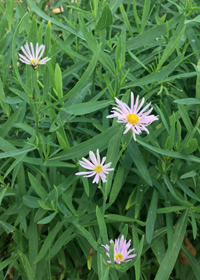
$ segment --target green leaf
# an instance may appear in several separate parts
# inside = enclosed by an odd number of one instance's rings
[[[178,104],[178,108],[183,121],[186,127],[188,132],[191,133],[193,129],[193,126],[188,114],[185,108],[184,107],[184,106]]]
[[[184,193],[185,193],[189,196],[197,201],[199,201],[200,203],[200,198],[197,197],[190,189],[183,181],[179,180],[177,180],[176,184],[182,189]]]
[[[117,133],[110,137],[110,139],[108,143],[108,148],[106,157],[106,161],[108,162],[112,162],[111,168],[115,168],[117,163],[119,159],[119,153],[120,145],[122,134],[122,127],[120,127]],[[105,194],[106,198],[107,198],[110,192],[112,184],[112,180],[114,175],[114,172],[113,171],[108,173],[107,176],[107,181],[105,184]],[[114,123],[113,127],[115,125]]]
[[[15,0],[6,0],[6,15],[8,23],[9,28],[9,32],[10,31],[12,23],[13,14],[14,10],[14,6]]]
[[[185,234],[187,223],[188,210],[186,210],[181,216],[178,221],[176,225],[175,234],[174,232],[173,238],[172,247],[167,249],[166,253],[161,263],[155,278],[155,280],[160,280],[160,279],[164,280],[168,280],[176,262]]]
[[[38,263],[45,255],[50,248],[51,245],[57,234],[61,229],[63,225],[66,222],[64,221],[60,222],[58,222],[55,227],[51,230],[50,231],[48,234],[48,235],[45,240],[39,253],[34,263]]]
[[[3,125],[0,129],[0,134],[3,139],[6,135],[7,137],[8,132],[12,129],[13,125],[17,122],[21,111],[21,107],[20,109],[13,113]]]
[[[118,125],[116,125],[114,126],[109,128],[102,133],[84,142],[79,144],[76,146],[69,148],[69,149],[58,154],[52,158],[49,158],[49,162],[51,160],[65,160],[75,158],[79,158],[83,156],[88,154],[90,150],[91,150],[95,151],[96,149],[103,150],[106,148],[107,148],[108,142],[112,136],[116,134],[117,133],[119,129]]]
[[[97,23],[95,30],[97,32],[98,32],[103,29],[112,24],[113,22],[112,14],[108,4],[106,4],[102,12],[102,14],[98,22]]]
[[[195,30],[191,24],[187,24],[186,33],[186,34],[188,38],[188,42],[192,48],[193,51],[195,55],[196,60],[199,60],[200,58],[199,50],[200,48],[200,44],[197,33],[196,34]],[[185,24],[191,22],[199,22],[199,17],[200,19],[199,15],[195,18],[190,20],[186,20],[185,23]]]
[[[55,82],[56,90],[56,94],[59,100],[60,99],[63,97],[62,84],[62,73],[60,68],[58,64],[56,62],[55,73]]]
[[[33,16],[32,19],[29,32],[28,36],[28,40],[29,44],[31,41],[33,44],[34,50],[36,46],[37,41],[38,43],[37,34],[37,24],[35,16]]]
[[[152,186],[152,183],[151,178],[148,171],[146,164],[142,155],[140,151],[136,142],[132,139],[128,147],[128,151],[131,156],[131,157],[137,168],[141,176],[145,181],[148,185]]]
[[[53,213],[39,221],[39,222],[36,223],[38,224],[45,224],[50,223],[57,214],[57,212],[55,212]]]
[[[159,214],[168,213],[180,211],[187,209],[189,208],[185,206],[173,206],[169,207],[161,208],[157,209],[157,213]]]
[[[48,204],[43,202],[43,201],[38,200],[38,202],[41,208],[45,210],[48,210],[53,211],[54,210],[52,206]]]
[[[188,261],[189,261],[191,267],[196,277],[196,279],[198,279],[200,274],[200,267],[199,263],[197,259],[186,246],[182,245],[182,250],[185,255],[186,256]]]
[[[170,41],[165,49],[159,62],[158,69],[162,68],[161,67],[167,59],[173,52],[177,46],[178,46],[183,34],[185,31],[186,26],[184,24],[185,19],[183,16],[182,18],[179,23],[179,24],[176,29],[173,36],[170,39]]]
[[[170,150],[173,150],[175,137],[175,121],[176,123],[175,119],[175,115],[173,111],[171,126],[170,129],[169,137],[168,146],[169,151]]]
[[[27,94],[26,93],[14,88],[10,88],[12,87],[8,88],[14,93],[17,95],[23,100],[30,105],[30,100]]]
[[[69,5],[67,5],[68,10],[69,9],[72,9],[81,13],[84,13],[90,15],[92,18],[93,16],[93,14],[87,11],[81,9],[75,6]]]
[[[192,153],[198,149],[198,143],[196,138],[194,138],[190,140],[185,144],[186,145],[182,147],[181,151],[182,153],[190,155]]]
[[[29,241],[28,239],[29,245],[29,249],[28,256],[31,267],[33,271],[35,277],[35,275],[37,266],[34,262],[38,254],[38,248],[39,238],[38,227],[34,220],[35,211],[33,210],[32,209],[30,217],[29,232]]]
[[[15,157],[19,155],[26,154],[31,151],[35,150],[37,148],[35,147],[27,149],[22,149],[6,152],[4,153],[0,153],[0,158],[6,158]]]
[[[143,46],[149,45],[151,43],[157,38],[158,38],[163,35],[166,31],[166,24],[168,24],[168,30],[172,29],[180,21],[183,16],[184,15],[178,15],[174,17],[169,21],[168,22],[150,29],[135,37],[134,38],[127,41],[127,48],[130,50],[137,49]]]
[[[10,112],[10,108],[8,104],[3,104],[6,103],[5,100],[5,96],[6,98],[2,82],[1,77],[0,78],[0,103],[6,115],[9,116]],[[3,28],[2,29],[3,31]]]
[[[46,27],[45,38],[45,51],[44,55],[45,53],[47,56],[50,51],[51,47],[51,31],[52,33],[51,24],[51,20],[49,20]]]
[[[103,215],[102,214],[98,206],[96,206],[96,215],[99,228],[100,233],[103,241],[103,244],[108,244],[108,241],[107,230]]]
[[[96,242],[91,234],[91,233],[78,223],[78,221],[74,221],[73,223],[76,228],[85,238],[91,245],[95,250],[99,251],[98,245],[97,242]]]
[[[152,240],[154,228],[155,223],[156,219],[156,215],[158,199],[158,193],[156,189],[157,188],[154,188],[153,195],[151,201],[150,206],[148,210],[146,225],[146,238],[148,243],[150,244]]]
[[[89,64],[87,69],[84,72],[84,73],[74,87],[62,98],[53,104],[52,106],[56,106],[56,105],[60,104],[68,99],[83,87],[87,82],[89,78],[93,72],[97,62],[98,61],[101,47],[101,43],[100,46],[99,44],[95,50],[95,54],[94,54],[92,59]]]
[[[175,103],[181,104],[184,105],[200,105],[200,100],[196,98],[187,98],[185,99],[179,99],[172,101]]]
[[[39,16],[46,20],[51,22],[62,29],[63,29],[70,33],[71,34],[73,34],[78,37],[82,39],[84,39],[81,34],[75,31],[71,28],[66,25],[62,24],[61,22],[56,20],[52,17],[50,17],[45,13],[35,4],[33,0],[27,0],[30,5],[30,8]]]
[[[112,101],[106,100],[104,101],[86,102],[79,104],[72,105],[68,107],[63,109],[65,111],[70,114],[79,115],[84,115],[93,112],[97,111],[106,107],[108,107],[108,105],[112,103]]]
[[[110,8],[113,14],[115,12],[123,1],[124,0],[110,0],[109,3]]]
[[[180,170],[182,165],[183,165],[183,161],[181,160],[176,160],[174,163],[174,164],[171,171],[170,178],[170,179],[173,184],[177,181],[178,177],[179,171]]]
[[[186,173],[180,176],[180,179],[183,179],[192,178],[196,176],[197,176],[198,173],[196,171],[192,170],[192,171]]]
[[[4,221],[0,221],[0,227],[2,227],[5,231],[7,234],[8,234],[13,231],[13,232],[16,231],[16,228],[8,223]]]
[[[191,206],[191,204],[185,200],[180,199],[176,194],[167,175],[165,174],[163,174],[163,179],[165,184],[169,190],[172,195],[182,204],[184,205]]]
[[[9,258],[4,261],[1,261],[0,266],[0,271],[1,271],[6,267],[12,262],[13,262],[12,258]]]
[[[39,201],[38,203],[38,198],[37,198],[33,196],[28,195],[24,195],[23,198],[23,203],[29,207],[32,208],[39,208],[40,206]]]
[[[59,237],[54,244],[50,250],[49,254],[47,258],[47,259],[51,259],[52,258],[57,254],[64,244],[67,244],[67,241],[69,241],[74,238],[77,234],[76,232],[76,234],[72,234],[73,230],[74,232],[75,227],[72,225],[70,225]]]
[[[159,154],[168,156],[174,158],[178,158],[183,159],[187,161],[197,162],[200,163],[200,159],[197,157],[190,155],[183,154],[178,152],[164,150],[156,147],[154,147],[142,141],[137,139],[138,144],[139,143],[146,148],[151,151],[155,152]]]
[[[7,188],[4,188],[0,193],[0,206],[2,202],[2,201],[7,190]]]
[[[121,165],[120,164],[117,170],[113,184],[111,190],[110,194],[109,205],[113,204],[119,193],[123,185],[124,173],[124,167]]]
[[[170,117],[166,118],[164,113],[162,109],[163,108],[160,108],[156,105],[155,105],[158,112],[165,127],[169,135],[169,129],[168,118]],[[162,103],[159,104],[164,105]]]
[[[21,259],[22,263],[27,275],[29,280],[35,280],[35,279],[32,269],[28,260],[26,256],[22,252],[18,250],[18,253]]]
[[[151,1],[149,0],[145,0],[143,8],[142,18],[141,25],[140,33],[142,34],[144,30],[147,23],[148,19],[150,15],[150,11]]]
[[[191,208],[190,212],[192,223],[191,222],[192,226],[193,238],[196,239],[197,235],[197,222],[195,218],[195,215],[192,209]]]
[[[28,173],[28,175],[31,185],[35,191],[39,196],[40,197],[45,200],[48,198],[48,194],[44,188],[38,181],[31,173]]]
[[[88,31],[84,21],[83,20],[81,16],[80,19],[80,27],[84,37],[87,43],[90,50],[95,54],[98,46],[98,43],[95,37],[93,36],[91,31]],[[102,64],[105,67],[112,73],[116,72],[115,71],[114,69],[115,69],[114,63],[110,60],[108,55],[102,51],[100,51],[99,56],[99,60]]]
[[[175,68],[180,64],[183,59],[183,57],[185,56],[181,55],[177,57],[172,61],[165,67],[158,71],[145,76],[143,78],[137,79],[135,81],[128,83],[124,86],[123,85],[122,89],[134,87],[139,86],[143,86],[148,84],[152,84],[154,82],[162,81],[171,73],[172,73]],[[154,29],[156,29],[155,27]]]
[[[146,240],[144,243],[144,245],[142,254],[143,254],[148,250],[150,250],[148,249],[152,247],[151,246],[161,238],[167,233],[167,231],[166,227],[161,227],[163,228],[160,228],[154,231],[154,232],[151,244],[148,244]]]
[[[128,30],[131,37],[133,37],[133,34],[131,25],[127,15],[127,13],[124,8],[123,4],[121,3],[119,7],[120,9],[120,11],[124,20],[124,22],[126,26],[126,27]]]
[[[114,214],[108,214],[104,216],[106,219],[114,221],[123,222],[132,222],[132,223],[136,222],[142,226],[145,226],[146,224],[147,223],[137,220],[136,220],[132,218],[125,216],[118,215]]]

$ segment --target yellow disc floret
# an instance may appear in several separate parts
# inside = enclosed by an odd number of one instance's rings
[[[122,261],[123,259],[123,255],[119,253],[118,252],[115,256],[115,259],[118,261]]]
[[[126,116],[128,122],[133,125],[137,125],[139,122],[140,121],[138,116],[135,114],[131,113]]]
[[[98,166],[95,166],[94,170],[98,173],[102,172],[103,169],[101,165],[96,165]]]
[[[34,66],[40,63],[39,62],[38,60],[34,58],[35,59],[33,59],[30,61],[31,65],[35,65]]]

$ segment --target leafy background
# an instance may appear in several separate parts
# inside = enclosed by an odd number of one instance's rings
[[[200,215],[199,151],[200,97],[200,24],[200,9],[197,1],[185,1],[79,0],[77,4],[62,0],[53,2],[28,0],[22,1],[7,0],[0,3],[0,95],[1,113],[0,136],[1,161],[0,190],[0,279],[40,279],[88,279],[157,280],[177,279],[198,280],[200,273],[199,219]],[[123,134],[123,125],[106,119],[116,96],[129,104],[130,91],[151,103],[159,120],[148,127],[150,134],[142,133],[134,142],[131,133]],[[104,198],[97,184],[92,184],[92,180],[74,175],[80,168],[77,161],[83,156],[87,157],[89,151],[99,149],[116,170],[107,176]],[[123,234],[132,241],[137,257],[125,264],[107,266],[105,250],[100,244],[108,244],[108,240],[117,238]],[[37,71],[19,61],[18,53],[26,42],[45,44],[45,56],[52,57],[46,66],[39,66]],[[64,11],[57,14],[51,10],[62,5]],[[107,210],[103,214],[103,201]]]

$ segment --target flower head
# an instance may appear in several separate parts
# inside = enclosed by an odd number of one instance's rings
[[[140,112],[140,110],[146,99],[143,98],[139,106],[139,95],[137,96],[135,104],[134,103],[134,95],[132,91],[131,93],[131,107],[130,107],[125,103],[116,98],[115,99],[117,103],[116,107],[112,107],[113,111],[111,111],[112,115],[108,115],[107,118],[112,118],[116,117],[118,118],[117,122],[120,123],[126,123],[124,134],[128,132],[131,128],[133,132],[133,137],[136,142],[136,134],[141,134],[143,130],[149,133],[148,129],[146,127],[152,123],[153,121],[158,120],[158,117],[153,115],[149,115],[153,109],[153,107],[146,112],[145,112],[150,105],[151,103],[147,104]]]
[[[131,240],[129,240],[126,244],[126,240],[124,239],[124,235],[122,235],[121,238],[115,239],[114,246],[114,260],[117,264],[121,264],[123,262],[127,262],[133,260],[129,258],[133,258],[136,257],[137,254],[132,254],[130,255],[131,252],[135,250],[136,249],[132,249],[128,250],[131,244]],[[109,245],[101,245],[107,249],[105,250],[109,251],[110,247]],[[113,241],[111,238],[110,243],[110,245]],[[110,257],[109,253],[107,252],[107,256]],[[110,263],[112,262],[108,260],[107,262]]]
[[[106,182],[107,182],[106,179],[106,175],[104,175],[110,173],[107,171],[111,171],[115,169],[113,168],[109,168],[112,163],[111,162],[104,165],[103,165],[106,159],[106,157],[103,157],[101,162],[101,159],[100,161],[99,149],[97,149],[97,158],[95,155],[91,150],[89,153],[89,155],[91,162],[85,158],[82,158],[83,161],[79,161],[79,164],[83,167],[92,171],[80,172],[79,172],[74,175],[88,175],[83,177],[91,177],[95,175],[95,177],[92,183],[95,183],[95,181],[98,185],[99,179],[100,177],[103,183]]]
[[[40,64],[46,64],[51,58],[46,57],[41,60],[40,59],[44,53],[45,47],[44,45],[40,45],[40,47],[38,43],[36,43],[36,49],[34,52],[34,48],[32,42],[30,43],[31,51],[27,42],[23,48],[21,45],[21,49],[25,55],[26,56],[19,54],[20,58],[20,60],[24,63],[32,66],[34,70],[37,69]]]

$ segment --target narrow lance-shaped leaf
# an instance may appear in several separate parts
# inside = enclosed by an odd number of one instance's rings
[[[154,227],[156,219],[156,214],[158,199],[158,193],[156,189],[154,189],[153,194],[148,212],[146,226],[146,238],[148,243],[152,243],[151,242],[153,235]]]
[[[187,224],[188,210],[186,210],[181,216],[177,222],[175,232],[173,238],[172,247],[168,249],[163,259],[156,275],[155,280],[160,280],[160,279],[164,280],[168,280],[173,269],[179,253],[183,240],[183,239],[185,235]]]

